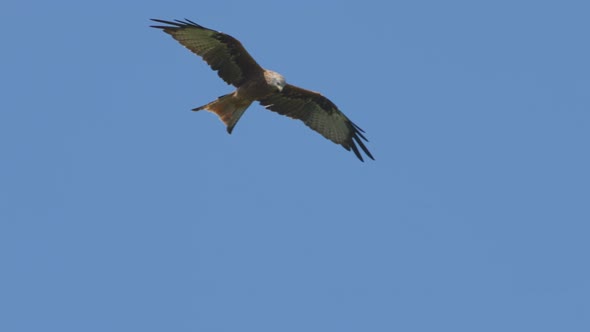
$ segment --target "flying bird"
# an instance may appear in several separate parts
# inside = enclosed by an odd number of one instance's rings
[[[370,158],[374,159],[362,140],[369,141],[363,136],[364,131],[345,116],[334,103],[319,93],[288,84],[283,76],[276,72],[262,68],[246,50],[238,40],[227,34],[206,28],[187,19],[171,21],[152,19],[150,20],[166,25],[154,25],[150,27],[160,29],[169,34],[181,44],[200,57],[227,83],[237,88],[234,92],[222,96],[210,103],[193,109],[193,111],[206,110],[215,113],[225,124],[230,134],[243,113],[254,101],[258,101],[264,107],[279,114],[303,121],[309,127],[333,142],[342,146],[348,151],[352,150],[359,160],[364,161],[358,147]]]

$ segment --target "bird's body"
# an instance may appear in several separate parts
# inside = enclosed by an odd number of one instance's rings
[[[360,128],[353,123],[329,100],[318,93],[287,84],[283,76],[273,71],[264,69],[254,60],[237,39],[223,33],[203,27],[191,21],[168,21],[151,19],[156,22],[167,24],[167,26],[151,26],[161,29],[170,35],[194,53],[202,57],[218,74],[226,83],[234,85],[237,89],[232,93],[220,97],[215,101],[194,109],[194,111],[207,110],[216,114],[227,125],[227,130],[230,134],[234,127],[247,108],[255,101],[270,110],[289,117],[301,120],[308,126],[333,142],[341,145],[347,150],[352,150],[359,159],[364,161],[356,145],[357,143],[368,157],[374,159],[364,144],[361,139],[366,140]]]
[[[269,96],[278,91],[280,92],[286,84],[285,79],[278,73],[268,70],[264,70],[262,77],[250,80],[239,86],[235,92],[237,97],[242,98],[250,98],[253,100],[261,100]]]

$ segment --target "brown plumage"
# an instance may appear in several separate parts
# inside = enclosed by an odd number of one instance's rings
[[[352,150],[359,159],[364,161],[357,144],[369,158],[374,159],[364,144],[364,131],[347,118],[330,100],[318,93],[300,88],[286,83],[284,77],[277,73],[263,68],[255,61],[238,40],[226,34],[203,27],[189,20],[181,21],[169,21],[154,19],[151,20],[165,25],[151,26],[163,30],[194,53],[202,57],[208,64],[227,83],[237,88],[234,92],[223,96],[210,103],[192,110],[207,110],[215,113],[227,125],[227,130],[230,134],[242,114],[255,101],[270,110],[304,122],[309,127],[333,142],[341,145],[347,150]]]

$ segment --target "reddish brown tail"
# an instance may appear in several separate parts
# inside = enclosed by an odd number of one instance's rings
[[[192,111],[206,110],[215,113],[227,127],[227,130],[230,135],[234,127],[246,109],[251,105],[252,101],[236,98],[233,93],[219,97],[217,100],[210,103],[194,109]]]

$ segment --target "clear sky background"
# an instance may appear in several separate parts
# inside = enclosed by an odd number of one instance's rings
[[[0,119],[0,331],[298,331],[590,331],[590,3],[584,1],[214,1],[5,1],[1,4]],[[282,73],[290,83],[324,93],[366,132],[375,161],[364,162],[295,121],[252,105],[230,136],[213,113],[189,111],[232,90],[206,64],[159,30],[149,28],[149,18],[188,19],[238,37],[262,66]]]

